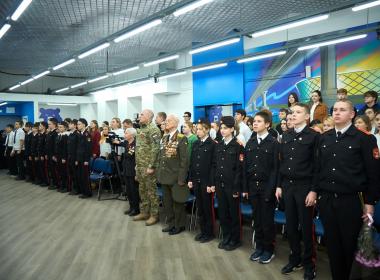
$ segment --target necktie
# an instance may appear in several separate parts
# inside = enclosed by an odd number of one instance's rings
[[[14,143],[16,143],[16,140],[17,130],[15,130],[14,135]]]
[[[262,140],[262,138],[258,138],[258,144],[261,144]]]
[[[341,138],[342,134],[341,130],[340,132],[339,130],[337,133],[337,139],[339,140]]]

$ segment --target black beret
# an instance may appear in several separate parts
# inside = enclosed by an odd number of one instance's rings
[[[223,124],[229,128],[234,128],[235,124],[235,121],[233,117],[231,116],[224,116],[221,118],[220,125],[222,125]]]

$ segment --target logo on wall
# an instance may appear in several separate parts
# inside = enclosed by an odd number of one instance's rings
[[[47,108],[49,109],[41,108],[39,110],[40,114],[39,118],[45,120],[43,121],[47,122],[49,118],[56,118],[58,122],[60,122],[62,121],[62,117],[60,115],[60,109],[58,108],[53,109]]]

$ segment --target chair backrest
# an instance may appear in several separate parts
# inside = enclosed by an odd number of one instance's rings
[[[95,172],[100,173],[108,174],[112,174],[112,165],[110,160],[106,160],[101,158],[98,158],[94,161],[92,170]]]

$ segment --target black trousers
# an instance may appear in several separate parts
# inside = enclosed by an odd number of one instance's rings
[[[10,173],[12,175],[17,175],[17,167],[16,160],[15,156],[12,157],[11,155],[12,147],[7,147],[6,152],[7,165]]]
[[[84,163],[82,162],[78,162],[78,165],[76,166],[78,171],[78,180],[79,190],[82,195],[87,196],[91,196],[92,194],[90,187],[90,183],[89,176],[90,176],[89,169],[89,165],[84,165]]]
[[[77,166],[75,164],[75,159],[69,156],[68,161],[67,159],[68,169],[69,188],[70,191],[74,192],[79,193],[78,178]]]
[[[325,238],[332,276],[333,279],[340,280],[350,279],[350,274],[355,252],[357,247],[357,240],[362,224],[362,209],[360,200],[358,194],[350,195],[338,195],[331,193],[322,193],[319,197],[319,202],[318,200],[321,221],[324,227]]]
[[[308,187],[304,185],[296,185],[292,184],[284,188],[284,198],[286,222],[289,243],[291,251],[289,258],[289,262],[293,264],[302,263],[306,267],[315,267],[315,261],[316,257],[315,244],[314,225],[313,221],[314,207],[305,207],[305,201],[306,197],[309,192]],[[303,258],[301,258],[301,238],[304,244],[304,251]]]
[[[172,187],[173,186],[169,185],[162,184],[163,194],[163,200],[164,212],[166,216],[167,220],[166,221],[169,227],[173,227],[178,228],[185,227],[186,221],[186,214],[185,203],[179,203],[173,200]],[[183,186],[186,187],[188,186]]]
[[[213,201],[213,194],[207,193],[207,186],[201,183],[193,181],[193,186],[194,194],[196,198],[196,203],[200,224],[201,233],[208,236],[214,236],[214,231],[215,217]]]
[[[28,173],[29,177],[30,180],[36,182],[37,180],[37,166],[38,160],[37,162],[33,156],[31,160],[28,157],[27,162],[27,169],[29,169]]]
[[[136,211],[140,211],[139,206],[140,201],[139,192],[139,186],[137,181],[136,181],[134,176],[125,176],[124,179],[125,179],[126,187],[126,191],[130,206],[130,208]]]
[[[24,151],[19,151],[21,152],[15,151],[15,155],[17,167],[17,170],[18,178],[25,179],[25,174],[24,157]]]
[[[58,179],[57,166],[57,162],[53,160],[51,156],[48,156],[48,162],[47,166],[48,170],[48,174],[49,182],[50,186],[58,186]]]
[[[34,176],[32,166],[32,160],[29,159],[29,156],[25,156],[25,161],[26,165],[25,172],[26,177],[30,180],[34,180]]]
[[[45,158],[43,157],[39,157],[38,166],[38,178],[40,183],[48,184],[49,183],[48,181],[47,162]],[[42,158],[44,159],[41,159]]]
[[[239,242],[241,239],[241,226],[240,203],[240,198],[234,198],[232,189],[225,185],[218,183],[216,186],[216,192],[218,200],[218,212],[219,216],[220,224],[223,234],[223,240],[226,242]]]
[[[59,189],[67,191],[68,189],[68,170],[67,161],[64,163],[62,163],[62,159],[60,158],[58,158],[57,163],[57,169],[59,176]]]
[[[255,234],[255,238],[256,248],[262,250],[274,253],[275,229],[274,217],[275,207],[275,203],[274,199],[267,199],[263,193],[257,192],[249,196],[253,211],[253,217]]]

